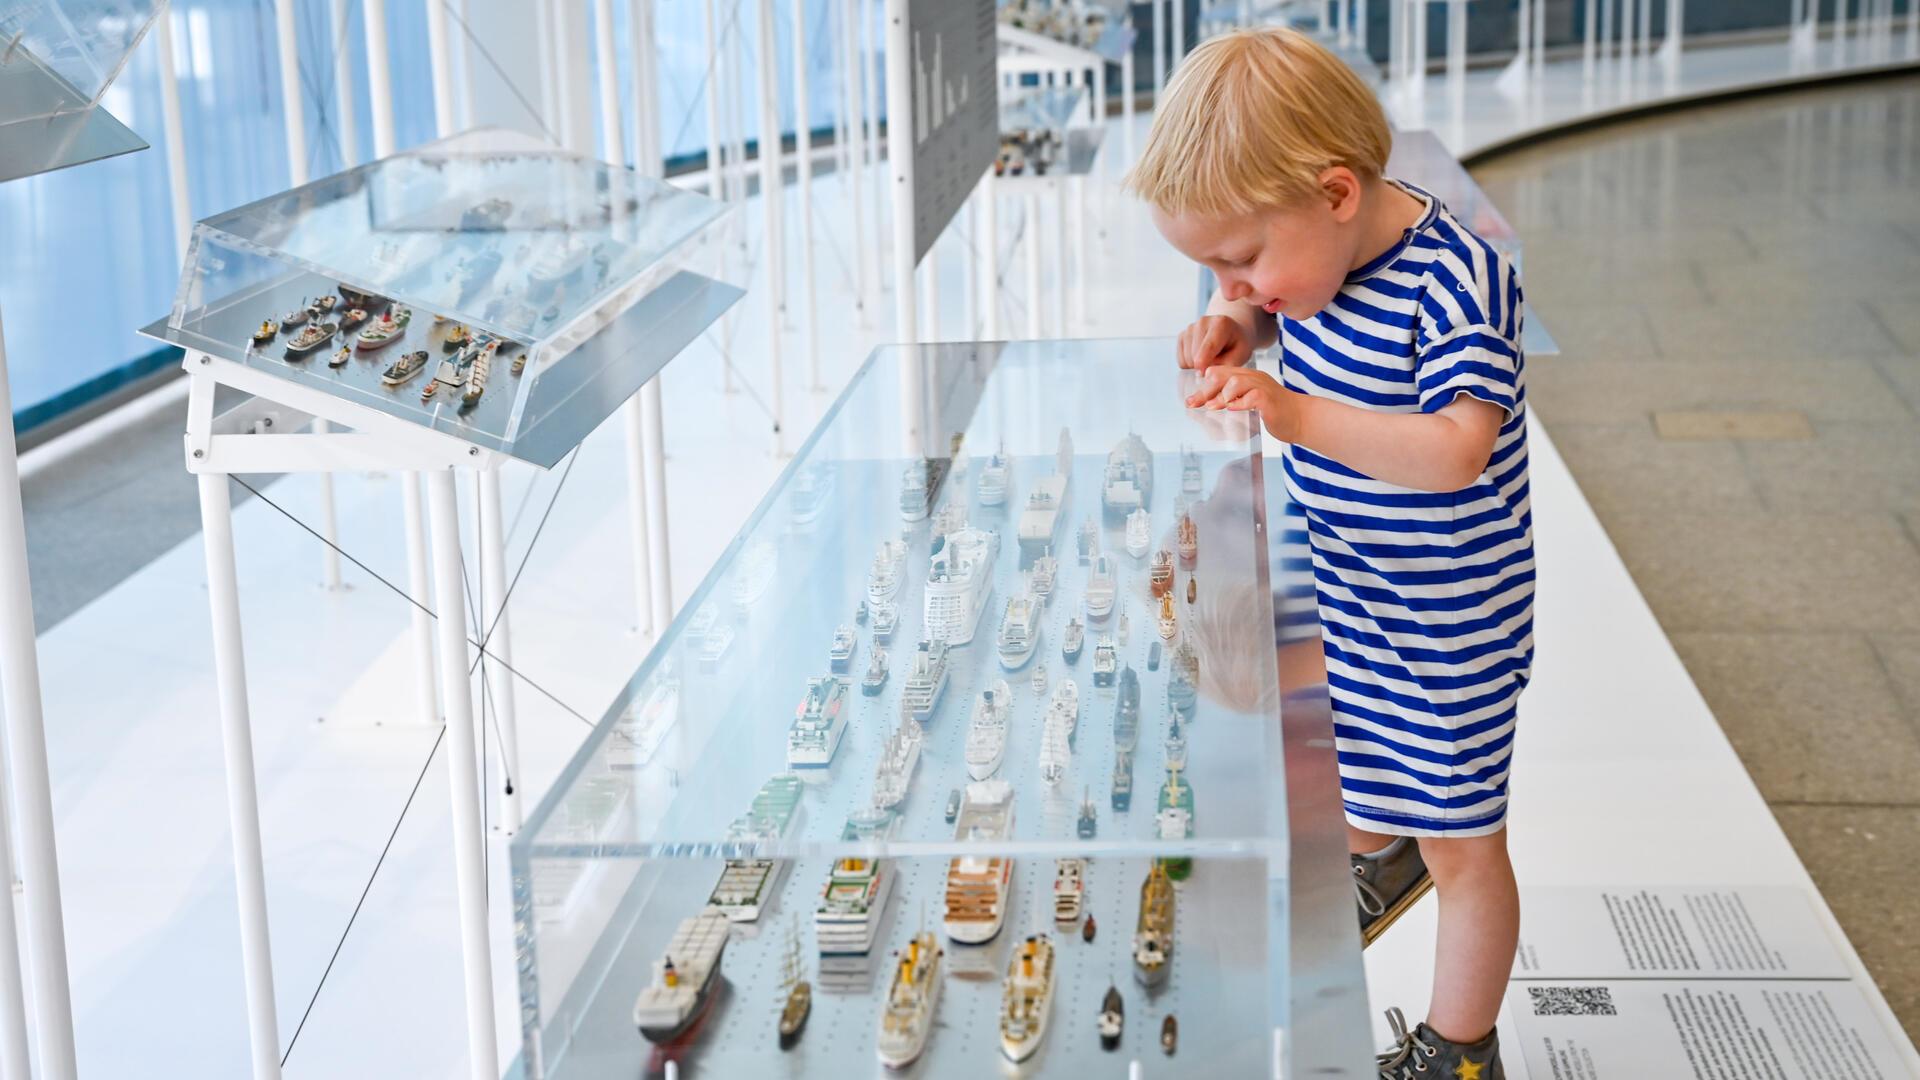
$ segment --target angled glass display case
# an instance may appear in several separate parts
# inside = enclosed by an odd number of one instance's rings
[[[1000,112],[1001,146],[994,168],[996,177],[1011,181],[1085,175],[1092,171],[1106,129],[1085,123],[1087,89],[1083,87],[1036,87],[1002,94]]]
[[[908,1075],[933,1077],[1123,1075],[1136,1060],[1158,1075],[1267,1076],[1275,1066],[1301,949],[1289,945],[1292,837],[1258,431],[1245,414],[1188,412],[1169,342],[1135,340],[883,347],[868,360],[517,835],[511,852],[524,1048],[517,1075],[555,1078],[677,1074],[686,1077]],[[1349,884],[1338,898],[1351,941],[1317,978],[1354,985],[1360,976]],[[1365,1057],[1364,992],[1331,998],[1352,1011],[1354,1074]],[[1342,845],[1329,863],[1336,887],[1347,877]]]
[[[723,260],[706,242],[725,205],[625,168],[566,153],[510,133],[483,130],[426,145],[209,218],[195,226],[172,312],[145,332],[162,340],[231,361],[536,464],[550,466],[742,295],[715,270]]]
[[[13,0],[0,7],[0,180],[12,179],[144,148],[148,144],[99,107],[100,100],[165,6],[165,0]]]

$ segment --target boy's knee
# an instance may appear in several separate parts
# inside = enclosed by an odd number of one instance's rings
[[[1507,872],[1508,858],[1505,834],[1503,830],[1492,835],[1469,837],[1422,837],[1419,842],[1423,860],[1436,883],[1471,875],[1481,875],[1490,871]]]

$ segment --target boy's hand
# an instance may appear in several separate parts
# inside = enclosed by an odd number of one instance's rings
[[[1187,407],[1215,410],[1257,411],[1267,429],[1277,440],[1290,443],[1297,441],[1301,395],[1287,389],[1271,376],[1255,368],[1225,368],[1207,373],[1198,390],[1187,398]]]
[[[1252,343],[1244,327],[1232,317],[1206,314],[1181,331],[1177,344],[1178,363],[1181,368],[1203,371],[1218,365],[1237,367],[1245,365],[1252,355]]]

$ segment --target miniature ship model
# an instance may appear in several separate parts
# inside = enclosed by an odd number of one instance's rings
[[[356,345],[361,350],[374,350],[385,346],[404,334],[412,317],[411,309],[406,307],[396,307],[383,314],[380,320],[365,327],[357,334]]]
[[[1003,1002],[1000,1020],[1001,1048],[1008,1061],[1023,1062],[1034,1054],[1046,1034],[1055,988],[1055,948],[1048,934],[1039,934],[1027,937],[1016,949],[1003,985]]]
[[[828,496],[833,489],[835,473],[824,465],[816,465],[801,470],[796,474],[789,499],[793,523],[807,526],[817,519],[829,501]]]
[[[925,736],[923,728],[918,723],[904,719],[886,740],[876,767],[872,801],[875,809],[891,809],[899,805],[906,796],[914,770],[920,757]]]
[[[1186,601],[1189,605],[1193,605],[1196,601],[1197,595],[1197,583],[1194,576],[1190,574],[1188,579],[1188,583],[1186,595]]]
[[[304,300],[302,306],[287,312],[280,320],[280,329],[284,332],[290,332],[308,322],[310,315]]]
[[[1103,1049],[1110,1050],[1117,1048],[1124,1030],[1124,1001],[1116,986],[1110,985],[1102,1004],[1102,1009],[1097,1019],[1097,1028]]]
[[[1170,593],[1161,597],[1161,607],[1157,622],[1159,635],[1162,640],[1171,640],[1177,632],[1177,621],[1173,598]]]
[[[1179,518],[1177,533],[1177,548],[1182,565],[1190,568],[1194,566],[1197,555],[1197,528],[1190,514],[1184,513]]]
[[[1136,509],[1127,517],[1125,533],[1125,546],[1129,555],[1135,558],[1140,558],[1146,555],[1151,543],[1151,516],[1143,509]]]
[[[898,607],[891,602],[874,608],[871,613],[874,638],[876,643],[884,645],[890,643],[898,621]]]
[[[1090,789],[1085,789],[1083,793],[1083,797],[1077,822],[1077,835],[1083,839],[1091,839],[1095,837],[1097,830],[1097,813],[1096,806],[1090,795]]]
[[[442,347],[445,351],[452,352],[463,348],[473,341],[473,334],[464,324],[456,324],[448,329],[442,340]]]
[[[999,506],[1005,502],[1010,472],[1010,466],[1002,450],[991,455],[982,469],[977,482],[978,499],[983,506]]]
[[[1165,741],[1164,749],[1167,767],[1171,769],[1186,767],[1187,743],[1179,714],[1175,713],[1171,719],[1168,736]]]
[[[948,652],[946,642],[939,640],[923,640],[918,644],[906,678],[902,698],[903,711],[915,720],[923,723],[929,720],[945,689],[948,676]]]
[[[829,655],[831,670],[837,673],[846,673],[850,671],[852,656],[856,646],[856,636],[851,626],[842,625],[836,628],[830,644]]]
[[[1069,665],[1076,664],[1084,645],[1084,628],[1076,617],[1071,617],[1063,633],[1062,652],[1064,661]]]
[[[1148,671],[1157,671],[1160,667],[1162,656],[1162,643],[1156,639],[1150,643],[1147,665]]]
[[[1086,609],[1090,621],[1103,621],[1113,612],[1117,590],[1115,573],[1110,556],[1101,553],[1096,558],[1085,589]]]
[[[823,768],[830,764],[841,742],[846,726],[845,704],[849,685],[847,679],[829,676],[808,679],[806,693],[789,728],[787,760],[790,766],[797,768]]]
[[[1175,918],[1175,894],[1173,885],[1160,861],[1155,860],[1142,886],[1136,933],[1133,943],[1134,972],[1137,980],[1149,987],[1163,985],[1169,973],[1174,944]]]
[[[950,939],[963,944],[981,944],[995,938],[1004,920],[1008,887],[1013,865],[1010,858],[983,852],[953,858],[949,865],[944,898],[944,928]],[[991,780],[968,784],[955,827],[955,840],[971,843],[992,843],[1010,838],[1013,825],[1013,788],[1007,781]]]
[[[1111,805],[1116,812],[1126,812],[1130,807],[1132,787],[1132,750],[1116,749],[1114,765],[1111,782]]]
[[[944,819],[949,823],[953,823],[957,817],[962,803],[962,793],[959,788],[955,788],[950,791],[944,810]]]
[[[790,927],[783,959],[781,990],[781,1008],[777,1028],[782,1049],[790,1048],[798,1039],[810,1014],[812,996],[810,983],[802,977],[803,969],[797,927]]]
[[[1193,832],[1193,796],[1191,787],[1180,780],[1180,766],[1170,765],[1168,771],[1168,782],[1160,788],[1155,825],[1159,838],[1164,841],[1178,841],[1192,838]],[[1184,880],[1192,873],[1192,858],[1183,856],[1161,859],[1169,878],[1177,881]]]
[[[1182,472],[1181,487],[1182,493],[1190,497],[1199,495],[1202,489],[1202,474],[1200,461],[1197,453],[1188,446],[1182,446],[1180,454]]]
[[[1077,534],[1077,548],[1078,562],[1082,565],[1090,564],[1100,551],[1098,527],[1091,519],[1082,524]]]
[[[699,658],[702,669],[710,671],[715,670],[728,651],[735,638],[735,632],[731,625],[722,624],[707,634],[703,640]]]
[[[490,373],[492,359],[498,348],[497,342],[490,341],[472,353],[472,357],[467,366],[466,383],[461,395],[462,409],[470,409],[476,406],[483,395]]]
[[[423,370],[428,361],[428,354],[422,350],[404,354],[382,373],[382,383],[390,387],[397,386],[409,380]]]
[[[965,743],[965,762],[968,773],[974,780],[985,780],[997,771],[1004,756],[1007,741],[1011,696],[1006,680],[998,680],[982,693],[974,708]]]
[[[304,359],[333,339],[338,329],[334,323],[310,323],[310,324],[298,334],[288,340],[285,355],[287,359]]]
[[[1150,592],[1156,598],[1169,595],[1171,591],[1174,572],[1174,563],[1172,553],[1163,548],[1155,552],[1151,565],[1149,576]]]
[[[1169,1014],[1163,1021],[1160,1036],[1160,1043],[1164,1053],[1170,1057],[1176,1052],[1178,1039],[1178,1025],[1174,1014]]]
[[[729,935],[730,920],[718,913],[704,913],[682,920],[661,959],[654,964],[653,983],[639,993],[633,1011],[633,1021],[643,1037],[655,1043],[665,1043],[680,1037],[701,1017],[712,1000],[712,993]]]
[[[1117,669],[1117,658],[1113,637],[1102,634],[1095,647],[1093,662],[1094,683],[1096,687],[1104,687],[1113,685]]]
[[[967,504],[960,500],[954,499],[941,506],[933,515],[930,530],[930,541],[933,549],[937,549],[944,539],[968,527],[969,521]]]
[[[866,696],[878,696],[889,675],[888,654],[886,648],[876,647],[871,652],[869,665],[862,679],[862,693]]]
[[[1036,480],[1018,520],[1017,535],[1021,550],[1030,552],[1051,546],[1055,541],[1068,482],[1067,473],[1057,473]]]
[[[1089,911],[1082,926],[1082,940],[1090,945],[1095,940],[1096,932],[1096,919],[1093,913]]]
[[[1071,759],[1071,743],[1077,723],[1078,709],[1078,686],[1069,678],[1055,690],[1044,719],[1039,762],[1039,769],[1042,780],[1049,785],[1057,784],[1064,775]]]
[[[894,954],[898,959],[882,1010],[876,1048],[879,1061],[889,1068],[902,1069],[912,1064],[923,1051],[930,1032],[942,985],[942,961],[944,954],[931,931],[922,931],[912,938],[906,950]]]
[[[331,355],[328,362],[329,366],[336,368],[344,366],[352,356],[352,347],[343,345]]]
[[[837,860],[829,874],[815,918],[815,937],[822,956],[865,955],[870,951],[891,896],[897,872],[887,859],[848,857]],[[893,821],[890,812],[850,816],[841,838],[847,841],[883,840]]]
[[[680,682],[664,665],[644,701],[629,707],[616,723],[607,744],[606,760],[609,768],[622,769],[640,768],[647,763],[677,719],[679,702]]]
[[[791,865],[790,860],[754,857],[728,859],[707,902],[708,910],[720,913],[735,922],[756,922],[768,900],[777,893],[780,882]],[[790,834],[799,816],[802,780],[794,773],[782,773],[770,779],[755,797],[748,813],[733,823],[729,830],[730,841],[778,840]]]
[[[776,573],[778,560],[778,551],[770,541],[762,540],[750,544],[743,553],[731,584],[730,595],[735,606],[743,611],[750,609],[765,595]]]
[[[1110,452],[1104,476],[1103,505],[1109,515],[1124,517],[1137,509],[1150,508],[1152,484],[1152,454],[1138,434],[1130,434]]]
[[[1040,636],[1038,602],[1030,595],[1023,593],[1008,600],[997,642],[1000,663],[1008,671],[1018,670],[1030,660],[1036,650]]]
[[[880,607],[890,604],[898,592],[904,577],[907,551],[905,543],[890,539],[882,543],[872,562],[867,579],[867,600],[876,612]]]
[[[277,335],[278,329],[272,320],[264,320],[259,328],[252,334],[251,339],[254,345],[263,345],[272,341]]]
[[[943,640],[950,646],[964,645],[972,640],[993,587],[993,565],[998,552],[999,539],[996,532],[968,527],[948,536],[943,546],[932,556],[924,598],[924,630],[929,637]]]
[[[1056,875],[1053,886],[1055,920],[1062,923],[1072,923],[1079,920],[1083,911],[1086,859],[1068,856],[1056,860]]]
[[[344,312],[340,321],[340,326],[343,331],[352,331],[366,322],[370,316],[364,308],[352,307]]]
[[[930,513],[934,497],[948,466],[947,459],[924,458],[907,465],[903,473],[900,502],[902,517],[909,522],[925,520]]]
[[[1140,714],[1140,686],[1138,676],[1129,664],[1120,670],[1114,717],[1114,741],[1117,748],[1131,752],[1137,744]]]
[[[1199,674],[1199,661],[1191,646],[1183,639],[1173,647],[1170,663],[1171,669],[1168,688],[1168,703],[1170,708],[1183,715],[1192,716],[1197,706]]]
[[[1058,560],[1050,554],[1050,549],[1035,559],[1030,572],[1028,590],[1043,607],[1048,603],[1057,581],[1058,567]]]
[[[1047,664],[1043,661],[1035,667],[1030,683],[1031,687],[1036,695],[1046,692],[1049,680]]]

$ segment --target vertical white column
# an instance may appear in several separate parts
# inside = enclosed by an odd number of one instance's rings
[[[1166,42],[1165,7],[1168,0],[1152,0],[1152,39],[1153,61],[1152,67],[1153,87],[1152,105],[1156,110],[1161,103],[1166,75]]]
[[[1040,236],[1040,199],[1035,185],[1028,183],[1024,202],[1025,220],[1023,243],[1025,251],[1028,289],[1026,330],[1028,339],[1042,338],[1041,315],[1043,285],[1041,277]]]
[[[965,206],[966,219],[965,234],[973,240],[963,248],[963,332],[959,340],[968,341],[981,340],[979,333],[979,307],[978,302],[981,256],[978,238],[980,189],[977,184]]]
[[[604,160],[619,165],[625,162],[618,82],[618,65],[612,16],[612,0],[592,0],[596,75],[600,114],[600,133]],[[431,4],[438,0],[427,0]]]
[[[496,718],[500,760],[505,780],[496,827],[510,836],[521,827],[520,780],[514,676],[509,669],[513,663],[510,622],[506,606],[508,598],[500,471],[497,467],[478,470],[479,541],[483,595],[481,637],[486,653],[499,662],[484,664]]]
[[[533,0],[536,67],[540,91],[539,114],[540,123],[550,136],[556,131],[560,125],[556,100],[555,78],[553,73],[554,33],[551,5],[545,0]]]
[[[805,25],[807,0],[792,0],[792,32],[797,170],[797,204],[800,227],[802,290],[804,301],[805,334],[804,339],[810,391],[822,393],[825,389],[821,376],[818,336],[817,284],[815,280],[814,213],[811,190],[813,165],[810,105]]]
[[[202,518],[214,652],[214,663],[234,861],[252,1068],[254,1080],[275,1080],[281,1075],[262,848],[242,642],[228,480],[224,473],[201,473],[197,478]]]
[[[981,182],[978,196],[981,210],[976,242],[981,254],[979,269],[983,275],[980,288],[982,317],[981,340],[996,341],[1000,337],[999,326],[998,224],[997,219],[998,202],[997,181],[992,169],[988,169]]]
[[[423,0],[425,7],[431,81],[433,86],[435,125],[437,134],[443,138],[455,131],[455,116],[456,100],[448,48],[446,15],[442,0]]]
[[[784,304],[783,216],[781,211],[784,195],[781,162],[781,142],[777,77],[778,61],[773,0],[758,0],[758,47],[760,63],[760,116],[759,167],[769,308],[769,319],[766,325],[770,379],[768,402],[773,418],[773,452],[784,456],[781,314]]]
[[[631,0],[629,21],[631,59],[633,78],[634,146],[633,152],[634,166],[641,176],[658,178],[664,167],[660,127],[660,112],[657,104],[658,64],[655,49],[655,16],[653,0]]]
[[[888,60],[882,48],[890,48],[890,38],[876,38],[867,0],[854,0],[861,13],[864,49],[863,76],[867,105],[865,116],[869,163],[877,174],[875,182],[886,188],[891,174],[877,169],[883,153],[892,149],[890,140],[883,143],[878,133],[883,104],[890,108],[891,88],[884,66]],[[888,250],[886,206],[890,205],[891,199],[871,199],[872,229],[876,251]],[[879,259],[874,282],[877,297],[889,287],[889,274],[895,270],[891,259]],[[881,0],[882,18],[886,18],[886,0]],[[883,102],[883,86],[888,100]]]
[[[672,621],[674,609],[671,575],[671,554],[665,469],[664,426],[660,378],[656,376],[645,384],[641,390],[644,450],[643,459],[646,465],[645,485],[649,502],[647,518],[651,575],[652,624],[656,633],[663,632]]]
[[[0,890],[0,1067],[6,1077],[31,1077],[31,1058],[23,973],[25,969],[19,943],[13,891],[9,880],[6,888]],[[9,817],[5,798],[0,798],[0,866],[14,866]]]
[[[1171,0],[1171,54],[1168,64],[1169,75],[1178,68],[1186,52],[1185,41],[1185,0]],[[1321,13],[1323,23],[1325,4],[1315,5]]]
[[[885,50],[888,118],[887,133],[893,224],[892,246],[895,281],[896,341],[912,344],[921,340],[915,307],[914,272],[917,259],[914,234],[914,173],[911,104],[911,43],[905,17],[905,0],[885,0],[886,37]]]
[[[176,258],[184,263],[192,229],[189,180],[187,171],[183,127],[171,24],[173,12],[167,9],[161,13],[154,26],[159,53],[158,64],[162,94],[163,125],[169,180],[170,203],[176,243]]]
[[[304,103],[299,80],[298,51],[293,0],[275,0],[276,35],[278,48],[277,62],[280,72],[284,125],[288,151],[291,187],[303,186],[308,180]]]
[[[1121,64],[1123,141],[1126,164],[1130,165],[1134,161],[1135,149],[1134,115],[1135,111],[1135,69],[1134,50],[1131,45],[1123,53]],[[1131,25],[1131,15],[1127,24]]]
[[[391,76],[386,19],[386,0],[362,0],[362,13],[368,69],[370,108],[374,157],[378,159],[392,155],[396,150]]]
[[[707,190],[710,197],[725,200],[728,196],[720,133],[721,125],[721,86],[723,75],[723,64],[715,0],[702,0],[702,14],[708,76],[705,89],[707,140]]]
[[[330,0],[334,69],[333,75],[336,94],[336,127],[338,132],[343,166],[351,167],[359,162],[357,119],[351,66],[351,52],[346,46],[351,14],[351,0]]]
[[[499,1080],[492,991],[479,785],[476,766],[477,745],[469,668],[469,646],[459,600],[463,594],[458,507],[452,470],[439,468],[426,475],[436,592],[441,601],[436,622],[441,692],[447,708],[448,766],[469,1043],[469,1071],[474,1080]]]
[[[1582,76],[1584,89],[1590,92],[1596,76],[1596,60],[1597,28],[1595,3],[1589,0],[1584,5],[1584,23],[1582,47]]]
[[[1074,259],[1073,287],[1075,308],[1075,326],[1083,326],[1090,321],[1087,298],[1087,282],[1090,275],[1089,233],[1087,184],[1085,176],[1071,176],[1068,181],[1071,189],[1069,202],[1073,213]]]
[[[640,618],[656,635],[670,623],[673,615],[667,511],[662,389],[659,374],[641,388],[637,413],[640,436],[641,486],[645,493],[646,569],[649,578],[648,597],[652,608]],[[633,0],[632,50],[634,55],[636,130],[639,141],[635,150],[636,167],[642,176],[660,179],[665,171],[657,90],[657,63],[654,0]]]
[[[1069,210],[1067,201],[1068,183],[1065,177],[1056,173],[1051,179],[1054,196],[1054,268],[1055,332],[1063,338],[1069,335],[1070,288],[1069,283]]]
[[[848,62],[843,72],[842,109],[847,119],[846,131],[849,139],[847,173],[853,234],[855,303],[863,325],[868,322],[871,279],[865,225],[866,217],[863,182],[866,172],[866,142],[862,105],[863,69],[855,14],[861,10],[861,0],[839,0],[842,13],[842,47]]]
[[[922,310],[920,332],[921,340],[930,342],[940,340],[940,302],[938,265],[939,239],[937,238],[926,255],[922,264],[916,268],[916,277],[920,291],[920,302]]]

